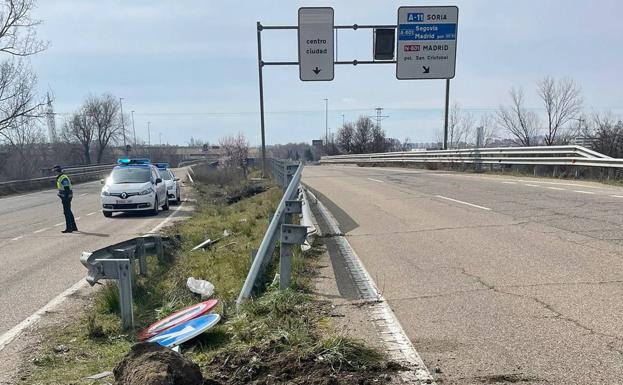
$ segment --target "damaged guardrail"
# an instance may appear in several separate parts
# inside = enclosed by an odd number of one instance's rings
[[[87,268],[87,281],[92,287],[101,280],[118,280],[120,307],[122,322],[124,329],[128,329],[134,326],[132,289],[133,277],[136,272],[136,267],[138,263],[138,274],[147,276],[147,256],[156,256],[161,263],[164,258],[163,238],[158,235],[148,235],[131,239],[91,252],[83,252],[80,258],[81,263]]]
[[[280,288],[286,288],[290,286],[293,246],[304,244],[307,236],[307,226],[291,224],[293,215],[303,213],[302,201],[297,199],[299,194],[299,188],[303,167],[302,163],[293,164],[283,161],[272,159],[272,171],[274,179],[286,190],[272,218],[254,259],[236,303],[238,307],[245,300],[250,297],[262,270],[266,267],[272,256],[278,240],[280,244],[280,263],[279,274]]]

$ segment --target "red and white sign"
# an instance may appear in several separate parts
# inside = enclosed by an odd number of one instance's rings
[[[172,314],[153,324],[141,332],[138,336],[139,340],[144,340],[149,339],[175,326],[203,315],[209,312],[218,304],[218,300],[213,299],[196,304],[181,310]]]

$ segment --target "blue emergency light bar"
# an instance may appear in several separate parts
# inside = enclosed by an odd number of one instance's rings
[[[152,164],[150,160],[146,158],[133,159],[129,159],[125,158],[127,159],[118,159],[118,164],[123,165],[147,165]]]
[[[155,163],[154,165],[159,169],[166,169],[170,168],[170,167],[169,163]]]

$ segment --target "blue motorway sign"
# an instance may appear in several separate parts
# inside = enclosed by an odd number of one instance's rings
[[[201,334],[218,323],[220,319],[220,315],[216,314],[207,314],[180,324],[165,331],[149,339],[148,342],[156,342],[161,345],[167,347],[175,347]]]
[[[396,75],[398,79],[449,79],[454,77],[455,73],[457,32],[458,28],[458,8],[454,6],[416,6],[398,8],[397,55]]]

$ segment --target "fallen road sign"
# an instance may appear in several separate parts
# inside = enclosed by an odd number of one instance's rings
[[[153,324],[141,332],[138,336],[139,340],[145,340],[153,337],[175,326],[195,318],[202,316],[212,310],[218,304],[218,300],[212,299],[187,307],[164,318]]]
[[[148,342],[156,342],[163,346],[171,348],[179,345],[201,334],[218,323],[221,318],[219,314],[208,314],[188,321],[171,328],[149,339]]]

